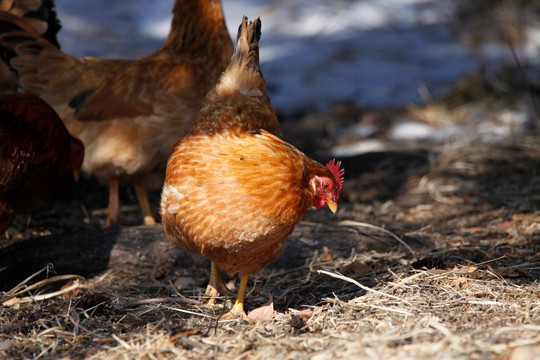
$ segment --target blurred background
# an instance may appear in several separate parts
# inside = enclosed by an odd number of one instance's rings
[[[325,148],[338,156],[388,149],[388,142],[416,147],[418,143],[463,140],[498,141],[521,131],[528,133],[536,129],[538,114],[532,101],[538,92],[538,69],[540,46],[540,0],[449,0],[445,1],[429,0],[224,0],[223,5],[229,30],[233,37],[242,16],[261,17],[263,26],[261,46],[261,61],[272,102],[287,130],[287,120],[294,119],[296,123],[288,132],[293,139],[296,132],[308,129],[318,136],[322,132],[333,141],[311,143],[307,139],[299,143],[306,151]],[[155,50],[168,35],[174,0],[133,0],[128,2],[105,0],[56,0],[56,7],[63,26],[58,38],[64,51],[72,55],[117,58],[132,58]],[[338,118],[329,128],[328,121],[312,114],[335,114]],[[519,65],[513,55],[512,48],[519,60]]]

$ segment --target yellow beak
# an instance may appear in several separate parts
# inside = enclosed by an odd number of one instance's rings
[[[335,202],[330,199],[328,199],[326,203],[331,211],[335,214],[337,210],[337,203]]]
[[[74,169],[73,172],[73,176],[76,182],[79,180],[79,169]]]

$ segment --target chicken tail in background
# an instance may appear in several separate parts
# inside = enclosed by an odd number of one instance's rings
[[[54,4],[53,0],[0,0],[0,12],[6,12],[19,18],[34,29],[38,33],[56,47],[60,47],[56,36],[61,27],[54,8]],[[17,87],[17,73],[9,67],[9,63],[0,63],[0,94],[12,92],[16,91]],[[3,55],[4,59],[12,57]],[[6,27],[6,24],[1,25]]]
[[[259,41],[261,37],[261,22],[259,18],[252,22],[245,16],[239,26],[235,48],[230,63],[224,72],[215,88],[207,95],[194,128],[216,129],[227,127],[242,126],[248,130],[263,129],[275,134],[281,135],[280,125],[265,89],[266,83],[261,71],[259,63]],[[227,118],[227,122],[216,120]]]
[[[21,211],[29,209],[50,192],[59,178],[64,172],[75,171],[81,166],[84,156],[84,146],[80,140],[71,136],[54,110],[47,104],[37,97],[31,95],[18,93],[17,94],[0,95],[0,237],[11,224],[14,217]]]
[[[0,11],[4,11],[24,19],[30,25],[40,34],[46,39],[58,48],[60,47],[56,37],[57,33],[61,29],[61,25],[54,8],[54,0],[0,0]]]

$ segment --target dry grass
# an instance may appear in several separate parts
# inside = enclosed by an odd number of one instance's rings
[[[247,309],[257,309],[273,298],[274,313],[270,321],[220,320],[220,316],[232,305],[233,296],[225,296],[213,307],[204,306],[201,301],[209,270],[197,263],[188,267],[178,263],[176,273],[155,277],[156,269],[139,277],[116,268],[85,280],[75,276],[60,290],[57,277],[27,287],[23,284],[0,296],[0,358],[35,359],[438,359],[537,359],[540,352],[540,187],[540,139],[517,132],[514,137],[489,143],[471,140],[433,146],[426,158],[406,157],[407,162],[396,161],[396,153],[369,162],[369,157],[348,159],[345,189],[337,219],[329,218],[321,211],[308,213],[308,221],[317,223],[342,222],[371,238],[387,240],[369,251],[337,257],[331,248],[323,248],[311,254],[284,254],[290,257],[301,256],[307,260],[303,266],[267,267],[251,280],[248,290]],[[497,122],[501,119],[491,115],[496,109],[462,107],[441,111],[434,105],[412,113],[422,120],[434,124],[469,122],[480,126],[484,120]],[[316,233],[301,241],[316,242]],[[378,226],[358,227],[359,221]],[[71,218],[72,225],[73,229],[83,228]],[[180,278],[183,290],[176,289]],[[56,223],[48,217],[44,223]]]
[[[312,359],[536,359],[540,349],[540,214],[537,204],[539,154],[533,137],[510,143],[445,146],[432,160],[428,169],[421,168],[418,174],[408,174],[399,194],[388,201],[343,202],[338,219],[373,238],[385,238],[395,246],[337,258],[327,247],[306,256],[309,261],[300,267],[265,268],[249,284],[247,309],[258,308],[272,298],[275,311],[270,321],[220,320],[220,316],[232,305],[233,296],[223,297],[216,306],[208,307],[201,303],[204,284],[197,280],[209,270],[203,267],[190,274],[178,265],[178,272],[160,280],[148,276],[141,278],[114,269],[89,279],[53,277],[28,287],[23,284],[3,294],[0,309],[0,357],[31,359]],[[381,182],[372,173],[348,174],[350,190],[357,183]],[[171,283],[180,276],[186,285],[180,293]],[[381,224],[385,227],[361,226],[352,219],[361,219],[371,224]],[[313,212],[311,220],[317,220],[322,212]],[[56,283],[69,281],[61,290]],[[390,173],[384,176],[398,179]]]
[[[116,359],[227,358],[244,359],[293,358],[298,359],[427,358],[448,359],[471,358],[510,358],[514,352],[540,347],[540,302],[538,276],[528,277],[522,274],[539,274],[540,262],[517,265],[522,272],[509,273],[512,269],[495,269],[490,266],[499,259],[477,264],[459,265],[444,269],[417,269],[404,256],[372,253],[329,261],[314,261],[302,268],[275,275],[263,288],[272,292],[277,303],[297,293],[311,292],[320,296],[320,304],[278,309],[271,321],[251,323],[239,320],[218,320],[222,309],[201,307],[197,294],[186,298],[165,284],[161,290],[169,291],[168,296],[154,297],[151,287],[122,283],[121,277],[110,272],[80,284],[76,293],[64,298],[49,299],[36,297],[32,303],[20,303],[18,311],[8,307],[0,308],[3,320],[0,338],[0,354],[5,357],[30,358],[56,358],[63,353],[67,358]],[[391,265],[380,269],[372,269],[366,265],[363,274],[355,279],[338,274],[337,269],[347,270],[352,264],[368,264],[379,261],[383,256]],[[263,303],[266,298],[261,291],[253,291],[254,303]],[[375,284],[367,292],[364,283]],[[17,328],[23,319],[21,329],[10,329],[10,325]],[[259,276],[254,283],[267,280]]]

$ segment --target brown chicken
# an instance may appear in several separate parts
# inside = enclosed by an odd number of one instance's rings
[[[240,26],[235,52],[229,65],[213,91],[208,94],[191,131],[175,144],[168,163],[160,210],[165,230],[170,240],[181,247],[209,258],[212,264],[210,279],[206,294],[215,297],[223,287],[220,276],[220,269],[239,274],[240,282],[237,299],[227,317],[244,316],[244,298],[249,275],[257,272],[271,261],[284,249],[286,238],[311,206],[320,208],[327,204],[333,213],[337,210],[337,201],[343,181],[343,173],[339,162],[331,161],[325,166],[311,159],[291,145],[269,133],[280,131],[277,119],[265,90],[265,82],[259,68],[258,45],[261,24],[259,18],[249,25],[245,18]]]
[[[61,27],[54,9],[54,2],[51,0],[0,0],[0,11],[7,12],[22,18],[40,34],[55,46],[59,47],[56,36]],[[0,61],[0,94],[16,91],[18,84],[18,80],[16,72],[9,68],[9,66]],[[2,29],[0,32],[6,31],[10,29]]]
[[[81,141],[71,136],[54,110],[47,104],[37,97],[25,94],[10,94],[0,96],[0,234],[4,233],[18,212],[31,208],[51,190],[62,173],[80,168],[84,155],[84,147]]]
[[[226,28],[220,0],[177,0],[174,6],[171,30],[166,42],[155,52],[131,61],[105,60],[87,57],[79,59],[63,53],[42,37],[22,19],[5,12],[0,15],[0,55],[19,75],[19,86],[23,91],[38,95],[56,109],[71,134],[80,138],[86,146],[86,154],[82,170],[110,183],[109,205],[105,212],[109,224],[116,223],[119,210],[118,183],[133,183],[146,223],[155,223],[145,190],[159,188],[162,184],[171,143],[189,130],[205,96],[214,86],[232,56],[232,43]]]

